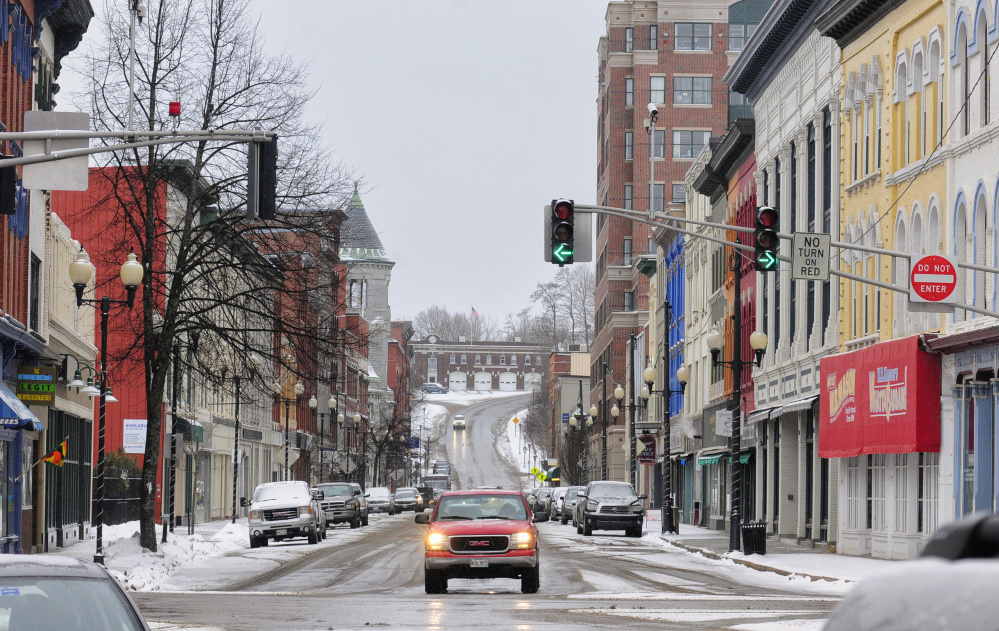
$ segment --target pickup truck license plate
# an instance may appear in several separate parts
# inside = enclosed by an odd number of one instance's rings
[[[482,559],[470,559],[470,567],[475,568],[488,568],[489,564],[488,560]]]
[[[286,535],[288,531],[286,530],[288,529],[278,529],[280,530],[276,530],[275,533],[277,535]]]

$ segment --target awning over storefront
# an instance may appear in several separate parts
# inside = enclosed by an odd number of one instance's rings
[[[37,416],[28,409],[6,385],[0,383],[0,427],[11,429],[26,429],[34,431],[42,431],[43,427]]]
[[[919,335],[881,343],[852,352],[822,358],[820,368],[823,379],[820,401],[819,456],[826,458],[851,457],[863,454],[898,454],[914,452],[940,452],[940,406],[941,361],[939,356],[920,349]]]
[[[779,407],[771,408],[759,409],[749,414],[747,418],[748,422],[753,424],[770,419],[774,413],[779,412],[780,408]]]
[[[697,453],[697,465],[711,464],[715,464],[719,462],[723,456],[727,455],[730,450],[726,447],[709,447],[711,448],[706,448]]]
[[[712,456],[702,457],[698,458],[698,464],[700,465],[717,464],[721,459],[723,455],[716,455]]]
[[[819,398],[817,394],[813,396],[807,397],[796,400],[789,403],[780,408],[779,413],[782,414],[792,413],[802,411],[811,408],[814,402]]]

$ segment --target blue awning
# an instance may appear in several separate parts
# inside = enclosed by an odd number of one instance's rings
[[[25,429],[37,431],[42,431],[43,427],[41,422],[15,394],[5,385],[0,382],[0,427],[12,429]]]

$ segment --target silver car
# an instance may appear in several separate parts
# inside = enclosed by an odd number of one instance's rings
[[[395,505],[394,499],[390,491],[387,487],[372,487],[364,494],[368,504],[369,515],[371,513],[382,512],[392,514],[398,512]]]

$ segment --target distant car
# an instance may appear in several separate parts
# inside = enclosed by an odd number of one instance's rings
[[[388,487],[374,487],[368,489],[365,495],[370,513],[381,512],[392,514],[397,513],[393,497]]]
[[[62,631],[77,631],[87,629],[114,629],[118,631],[150,631],[141,613],[130,597],[103,567],[87,561],[52,555],[6,555],[0,555],[0,583],[2,590],[3,628],[11,631],[56,629]]]
[[[522,493],[515,491],[489,490],[447,492],[440,497],[432,514],[416,515],[416,523],[430,524],[425,541],[425,591],[431,595],[446,592],[449,579],[508,578],[520,578],[522,593],[536,593],[540,586],[539,563],[539,534],[533,521],[548,515],[532,514]]]
[[[453,429],[465,429],[466,425],[465,416],[458,414],[453,417],[452,423]]]
[[[568,487],[557,487],[553,489],[552,498],[552,518],[561,516],[562,500],[566,492]]]
[[[325,525],[329,527],[341,523],[348,523],[351,528],[358,528],[362,525],[361,508],[362,497],[355,495],[352,485],[345,483],[329,483],[318,485],[315,489],[323,492],[324,498],[320,503],[324,513]]]
[[[397,489],[394,495],[394,499],[397,512],[401,512],[405,510],[412,510],[415,512],[422,512],[425,510],[423,497],[417,489],[412,487],[402,487]]]
[[[280,541],[296,538],[305,537],[310,544],[315,544],[325,537],[325,527],[324,514],[319,504],[324,498],[321,491],[314,495],[305,481],[282,481],[262,484],[256,487],[250,507],[248,521],[251,548],[266,546],[269,540]]]
[[[542,487],[537,489],[534,498],[534,503],[532,508],[535,512],[542,511],[551,514],[552,500],[552,495],[553,489],[549,487]]]
[[[358,497],[361,504],[361,526],[368,526],[369,522],[369,511],[367,501],[364,495],[364,491],[359,483],[350,483],[350,485],[354,491],[354,495]]]
[[[433,507],[434,503],[434,490],[432,487],[424,486],[419,486],[421,487],[416,487],[418,491],[423,499],[423,503],[424,507],[428,509]]]
[[[578,494],[586,488],[582,486],[573,486],[567,488],[566,492],[562,499],[562,504],[560,512],[560,524],[565,525],[572,520],[574,527],[576,521],[575,512]]]
[[[449,393],[449,389],[437,383],[424,383],[423,386],[423,392],[431,394],[445,394]]]
[[[581,506],[582,510],[577,509],[577,517],[581,514],[581,518],[577,523],[577,533],[590,536],[593,530],[616,530],[623,529],[628,537],[642,537],[645,510],[642,500],[648,499],[646,494],[638,495],[630,483],[613,481],[597,481],[589,483],[582,493],[577,496],[577,506]]]

